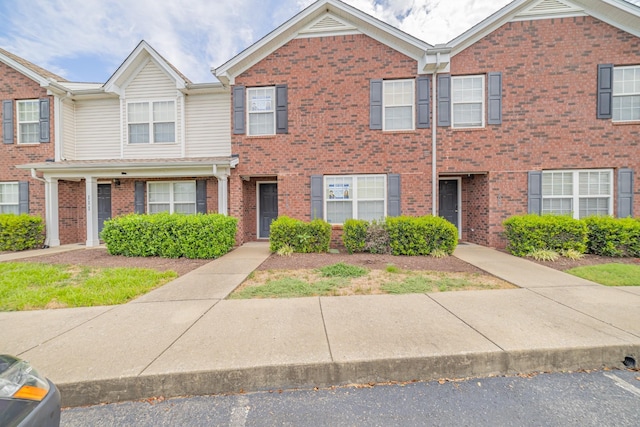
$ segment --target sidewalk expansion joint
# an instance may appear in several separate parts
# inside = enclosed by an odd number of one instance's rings
[[[318,300],[320,311],[322,321],[326,340],[330,358],[332,364],[333,363],[335,362],[332,352],[331,345],[328,335],[328,333],[324,316],[322,305],[322,301],[320,297],[318,297]]]
[[[494,345],[503,352],[508,353],[508,351],[506,350],[486,335],[474,327],[443,305],[428,294],[424,294],[429,298],[446,311],[466,325],[471,329],[481,336]]]

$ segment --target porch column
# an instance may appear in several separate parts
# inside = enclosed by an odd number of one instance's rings
[[[59,231],[59,210],[58,187],[58,179],[52,178],[45,179],[45,226],[46,232],[45,245],[51,247],[60,246]]]
[[[228,179],[229,175],[225,174],[220,174],[216,176],[218,184],[218,212],[224,215],[228,215]]]
[[[85,177],[86,187],[86,231],[87,237],[86,242],[86,246],[89,247],[99,246],[98,224],[97,193],[97,178],[88,176],[90,177]]]

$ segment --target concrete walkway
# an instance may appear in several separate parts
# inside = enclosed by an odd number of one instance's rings
[[[0,353],[11,353],[27,359],[60,386],[64,405],[73,406],[163,396],[199,395],[229,392],[360,383],[470,377],[527,372],[621,367],[626,356],[640,360],[640,288],[607,288],[492,249],[473,245],[460,245],[454,255],[516,285],[521,289],[382,296],[321,297],[288,299],[230,300],[223,299],[269,255],[267,243],[250,243],[130,303],[120,306],[0,313]]]

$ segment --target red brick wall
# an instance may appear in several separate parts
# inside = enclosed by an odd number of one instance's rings
[[[50,96],[50,143],[34,144],[17,144],[17,133],[18,129],[16,116],[17,112],[16,100],[47,98],[47,91],[34,81],[10,67],[0,61],[0,101],[7,100],[14,100],[14,144],[8,144],[0,143],[0,182],[28,181],[30,194],[29,207],[30,214],[39,215],[44,219],[45,215],[44,188],[44,183],[33,179],[29,170],[16,169],[14,165],[40,162],[54,158],[54,145],[55,141],[53,128],[54,116],[53,97]],[[0,127],[3,119],[2,112],[0,110]]]
[[[405,132],[386,132],[369,129],[369,80],[377,78],[416,78],[417,66],[415,61],[364,35],[296,39],[291,41],[236,78],[236,84],[248,87],[281,84],[288,84],[289,134],[264,137],[249,137],[245,135],[232,135],[232,152],[239,154],[240,163],[234,172],[231,185],[232,215],[241,217],[238,239],[252,239],[255,234],[255,184],[241,185],[239,175],[278,176],[279,213],[303,220],[310,220],[310,176],[317,174],[376,174],[398,173],[402,175],[403,213],[414,215],[431,213],[430,164],[430,129]],[[243,211],[236,206],[245,206]],[[236,194],[242,188],[242,195]]]
[[[640,64],[640,40],[591,17],[526,21],[507,24],[452,58],[451,65],[452,75],[484,74],[493,71],[501,71],[503,75],[503,124],[487,126],[483,129],[469,131],[438,127],[438,171],[490,171],[487,216],[488,236],[487,243],[494,246],[503,246],[501,222],[508,216],[527,212],[527,170],[582,168],[615,168],[630,167],[636,171],[634,215],[640,215],[640,124],[624,125],[596,119],[597,65],[603,63],[622,65]],[[478,231],[476,214],[467,206],[467,226]],[[470,194],[476,191],[476,182],[462,185],[471,185]],[[484,239],[478,237],[477,242],[482,243]]]

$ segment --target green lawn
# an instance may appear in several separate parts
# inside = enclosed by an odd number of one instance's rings
[[[24,262],[12,262],[10,263],[0,263],[0,311],[9,311],[122,304],[172,280],[178,275],[173,271],[159,272],[155,270],[138,268],[99,268],[71,265],[55,265]]]
[[[566,272],[585,279],[607,286],[640,286],[640,265],[612,263],[604,264],[580,267],[574,268],[566,271]]]

